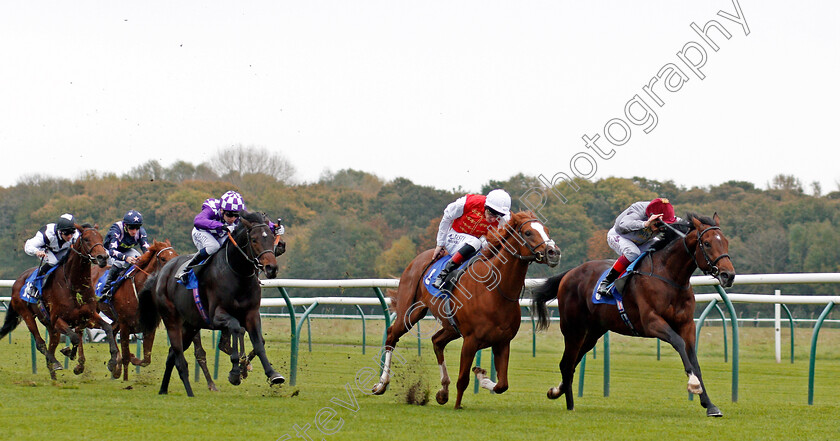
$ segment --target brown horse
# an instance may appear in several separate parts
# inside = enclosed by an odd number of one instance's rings
[[[95,226],[76,224],[76,228],[80,233],[80,237],[73,243],[64,262],[59,264],[50,277],[45,281],[42,292],[42,300],[46,315],[37,304],[30,304],[20,298],[20,291],[28,276],[37,268],[30,268],[18,277],[12,286],[12,297],[3,326],[0,330],[0,338],[13,330],[23,319],[35,340],[37,349],[45,355],[51,378],[56,379],[55,371],[64,369],[55,357],[55,350],[59,343],[60,334],[66,334],[71,342],[73,348],[63,348],[62,353],[74,359],[78,350],[78,363],[74,370],[75,375],[84,372],[85,359],[79,331],[85,327],[100,328],[105,331],[109,341],[111,357],[108,363],[108,368],[112,373],[115,368],[118,352],[113,336],[112,327],[99,316],[91,278],[90,264],[95,263],[101,267],[107,264],[107,256],[102,237]],[[49,348],[42,338],[37,326],[36,316],[49,331]]]
[[[258,274],[261,268],[268,278],[275,278],[278,270],[275,254],[275,236],[268,224],[267,218],[261,213],[243,212],[239,223],[221,249],[212,255],[198,275],[200,291],[197,296],[176,281],[175,276],[179,268],[190,257],[181,256],[168,262],[158,274],[150,278],[139,295],[141,329],[147,330],[156,328],[162,318],[166,327],[171,343],[159,394],[167,394],[172,369],[176,366],[188,396],[193,396],[187,365],[183,352],[189,346],[200,329],[216,329],[225,330],[232,336],[238,337],[247,330],[253,347],[261,361],[270,384],[282,384],[285,380],[271,365],[265,353],[259,310],[261,298],[261,289]],[[230,383],[236,385],[241,383],[240,355],[235,346],[230,357],[233,366],[229,374]]]
[[[536,262],[556,266],[560,259],[560,252],[548,235],[548,230],[529,211],[514,214],[506,225],[489,233],[488,246],[480,257],[475,260],[452,291],[451,301],[454,306],[431,295],[421,282],[433,258],[433,250],[427,250],[416,257],[401,275],[398,291],[392,297],[392,305],[397,317],[394,323],[388,328],[382,377],[372,390],[376,394],[384,393],[390,381],[390,364],[393,351],[400,338],[430,310],[441,323],[442,328],[431,337],[441,373],[441,390],[435,395],[439,405],[448,402],[448,387],[450,383],[444,360],[444,348],[451,341],[463,336],[455,409],[461,408],[462,396],[470,381],[470,367],[477,351],[489,347],[493,348],[495,366],[498,370],[499,383],[492,383],[483,369],[475,368],[481,386],[501,394],[509,388],[507,374],[510,344],[520,328],[521,314],[519,299],[530,262]]]
[[[723,287],[732,286],[735,275],[734,267],[728,255],[728,241],[720,229],[719,217],[716,212],[712,219],[689,213],[681,232],[674,228],[667,230],[664,240],[660,241],[654,252],[641,261],[625,285],[623,302],[630,327],[621,317],[615,305],[593,304],[592,295],[601,275],[612,266],[612,261],[592,261],[550,278],[533,290],[533,303],[538,315],[540,329],[548,328],[549,321],[546,302],[557,298],[561,330],[564,336],[565,346],[560,365],[562,380],[558,387],[552,387],[547,394],[551,400],[565,394],[567,409],[572,410],[574,406],[572,387],[575,368],[587,352],[592,349],[602,335],[609,331],[627,335],[658,338],[672,345],[681,357],[688,379],[688,392],[700,395],[701,405],[707,409],[707,416],[722,416],[721,412],[710,400],[705,389],[695,351],[695,296],[689,280],[696,268],[717,278]]]

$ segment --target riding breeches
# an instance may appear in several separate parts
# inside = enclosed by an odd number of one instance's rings
[[[482,240],[471,235],[464,233],[455,232],[454,230],[450,229],[445,238],[444,248],[445,248],[448,254],[453,255],[461,249],[464,244],[469,244],[476,250],[480,250],[483,244]]]
[[[617,254],[625,256],[630,262],[634,261],[637,258],[644,252],[648,250],[656,241],[652,240],[646,242],[642,244],[637,244],[616,232],[614,228],[609,230],[607,237],[608,244]]]
[[[129,257],[134,257],[138,258],[141,256],[140,252],[133,248],[130,248],[122,254],[125,256],[126,260],[115,259],[112,257],[109,258],[109,265],[114,266],[120,268],[127,268],[131,265],[126,261]]]
[[[218,238],[209,232],[195,228],[192,229],[192,238],[197,250],[205,249],[208,255],[211,255],[220,249],[227,239],[227,237]]]

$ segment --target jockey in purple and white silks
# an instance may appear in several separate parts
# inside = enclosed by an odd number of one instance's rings
[[[111,267],[107,275],[102,292],[106,295],[110,294],[113,283],[120,272],[136,262],[139,257],[149,249],[146,231],[142,226],[143,222],[142,215],[135,210],[129,210],[120,221],[114,222],[105,237],[104,241],[109,257],[109,263]]]
[[[184,272],[175,276],[186,284],[186,269],[192,268],[219,250],[228,238],[228,234],[233,231],[238,224],[241,212],[246,209],[242,196],[238,192],[228,191],[218,199],[212,198],[207,199],[203,202],[201,212],[194,219],[194,227],[191,234],[194,243],[198,250],[186,267]]]
[[[76,221],[73,215],[65,213],[54,223],[48,223],[43,227],[31,238],[27,240],[24,246],[24,250],[27,254],[41,258],[41,263],[38,270],[38,276],[42,275],[57,264],[67,253],[74,242],[80,235],[76,227]],[[26,294],[36,298],[38,294],[34,285],[28,284]]]
[[[649,249],[659,238],[660,233],[663,228],[662,223],[672,224],[678,220],[674,213],[674,209],[667,198],[657,198],[650,201],[642,201],[634,203],[620,214],[606,236],[608,244],[619,256],[608,274],[598,287],[597,291],[600,296],[608,296],[608,286],[616,280],[636,258]]]

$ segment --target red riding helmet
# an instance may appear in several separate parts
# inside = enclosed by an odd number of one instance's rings
[[[674,223],[676,220],[674,209],[667,198],[656,198],[651,201],[647,207],[645,213],[648,217],[654,214],[662,214],[662,221],[669,224]]]

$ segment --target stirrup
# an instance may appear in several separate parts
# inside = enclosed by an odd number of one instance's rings
[[[446,278],[449,274],[442,274],[442,273],[438,275],[438,277],[432,282],[431,286],[439,290],[444,286]]]

